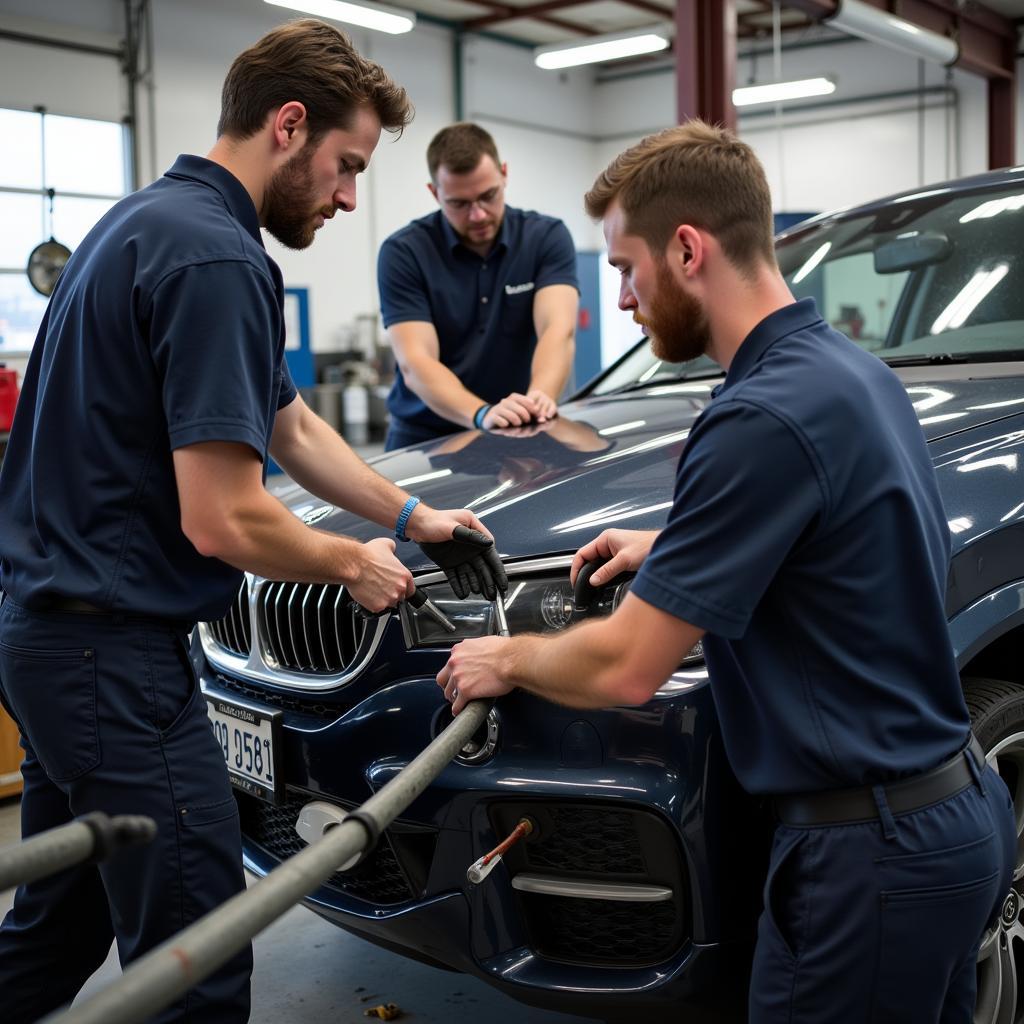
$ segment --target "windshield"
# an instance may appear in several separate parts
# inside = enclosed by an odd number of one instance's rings
[[[945,356],[989,359],[1024,350],[1024,262],[1016,258],[1024,246],[1024,181],[1013,184],[966,191],[940,187],[890,202],[870,214],[846,219],[831,218],[799,228],[777,244],[779,266],[796,299],[812,297],[827,321],[866,349],[894,363]],[[654,358],[646,342],[633,349],[598,382],[591,393],[600,394],[683,378],[707,377],[722,372],[706,356],[685,364],[664,363]]]

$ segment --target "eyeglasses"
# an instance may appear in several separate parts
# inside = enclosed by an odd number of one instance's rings
[[[474,205],[484,210],[493,209],[500,201],[503,189],[501,184],[490,189],[474,199],[447,198],[442,201],[450,211],[460,213],[470,211]]]

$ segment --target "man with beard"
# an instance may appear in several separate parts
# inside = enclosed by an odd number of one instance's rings
[[[225,81],[218,139],[207,159],[182,155],[162,179],[117,204],[88,234],[62,274],[39,329],[0,481],[0,698],[21,729],[24,759],[23,835],[30,836],[90,812],[150,815],[158,825],[154,842],[99,866],[84,865],[21,887],[0,930],[0,983],[6,1024],[28,1024],[72,999],[117,939],[121,963],[130,962],[243,889],[239,820],[220,747],[214,739],[187,645],[195,621],[221,618],[237,594],[244,569],[272,579],[345,584],[355,601],[377,612],[411,594],[412,580],[387,536],[364,542],[311,530],[263,489],[267,452],[310,492],[424,544],[449,546],[456,526],[483,529],[470,512],[432,510],[369,469],[297,396],[284,362],[282,275],[261,244],[261,226],[291,248],[305,248],[327,219],[356,207],[356,177],[370,161],[382,129],[399,133],[412,115],[405,90],[354,50],[346,36],[326,24],[306,19],[277,28],[236,59]],[[245,950],[154,1020],[227,1023],[248,1020],[251,950]]]
[[[385,446],[390,450],[473,427],[491,429],[546,422],[557,414],[556,404],[571,371],[578,300],[574,246],[565,225],[557,218],[505,206],[506,168],[489,133],[473,123],[456,123],[440,131],[428,146],[429,189],[441,209],[408,225],[386,240],[377,259],[382,316],[397,360],[396,380],[387,401],[391,420]]]
[[[476,698],[501,695],[516,687],[577,708],[648,702],[701,639],[725,748],[736,777],[750,793],[772,799],[777,819],[748,1002],[752,1023],[849,1024],[868,1021],[965,1022],[972,1020],[979,943],[1010,884],[1017,846],[1009,795],[972,736],[943,609],[951,540],[934,473],[915,411],[900,381],[882,362],[824,323],[811,298],[795,302],[773,258],[771,199],[762,168],[751,150],[728,132],[695,120],[643,140],[611,163],[586,197],[588,212],[603,219],[610,263],[622,273],[619,304],[646,326],[655,355],[676,363],[706,353],[726,370],[726,379],[695,423],[679,461],[673,504],[665,528],[652,534],[610,529],[576,553],[572,577],[589,561],[605,562],[591,581],[600,587],[622,572],[639,571],[626,598],[612,615],[552,637],[487,638],[459,643],[437,679],[456,712]]]

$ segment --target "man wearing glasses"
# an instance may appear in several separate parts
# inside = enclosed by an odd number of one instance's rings
[[[463,122],[446,127],[428,145],[429,188],[441,210],[412,222],[385,240],[377,260],[382,318],[397,360],[396,379],[388,400],[391,421],[385,447],[389,450],[471,428],[490,429],[544,422],[557,415],[556,402],[571,372],[578,301],[575,252],[567,227],[557,218],[505,206],[506,165],[500,161],[492,136],[478,125]]]

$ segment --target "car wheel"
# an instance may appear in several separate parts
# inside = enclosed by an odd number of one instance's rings
[[[977,995],[974,1024],[1021,1024],[1024,1020],[1024,993],[1021,982],[1024,977],[1024,833],[1024,687],[1005,681],[973,678],[964,680],[964,691],[975,734],[986,753],[987,762],[994,767],[1008,787],[1015,809],[1018,844],[1012,886],[1006,896],[999,919],[983,938],[977,966]]]

